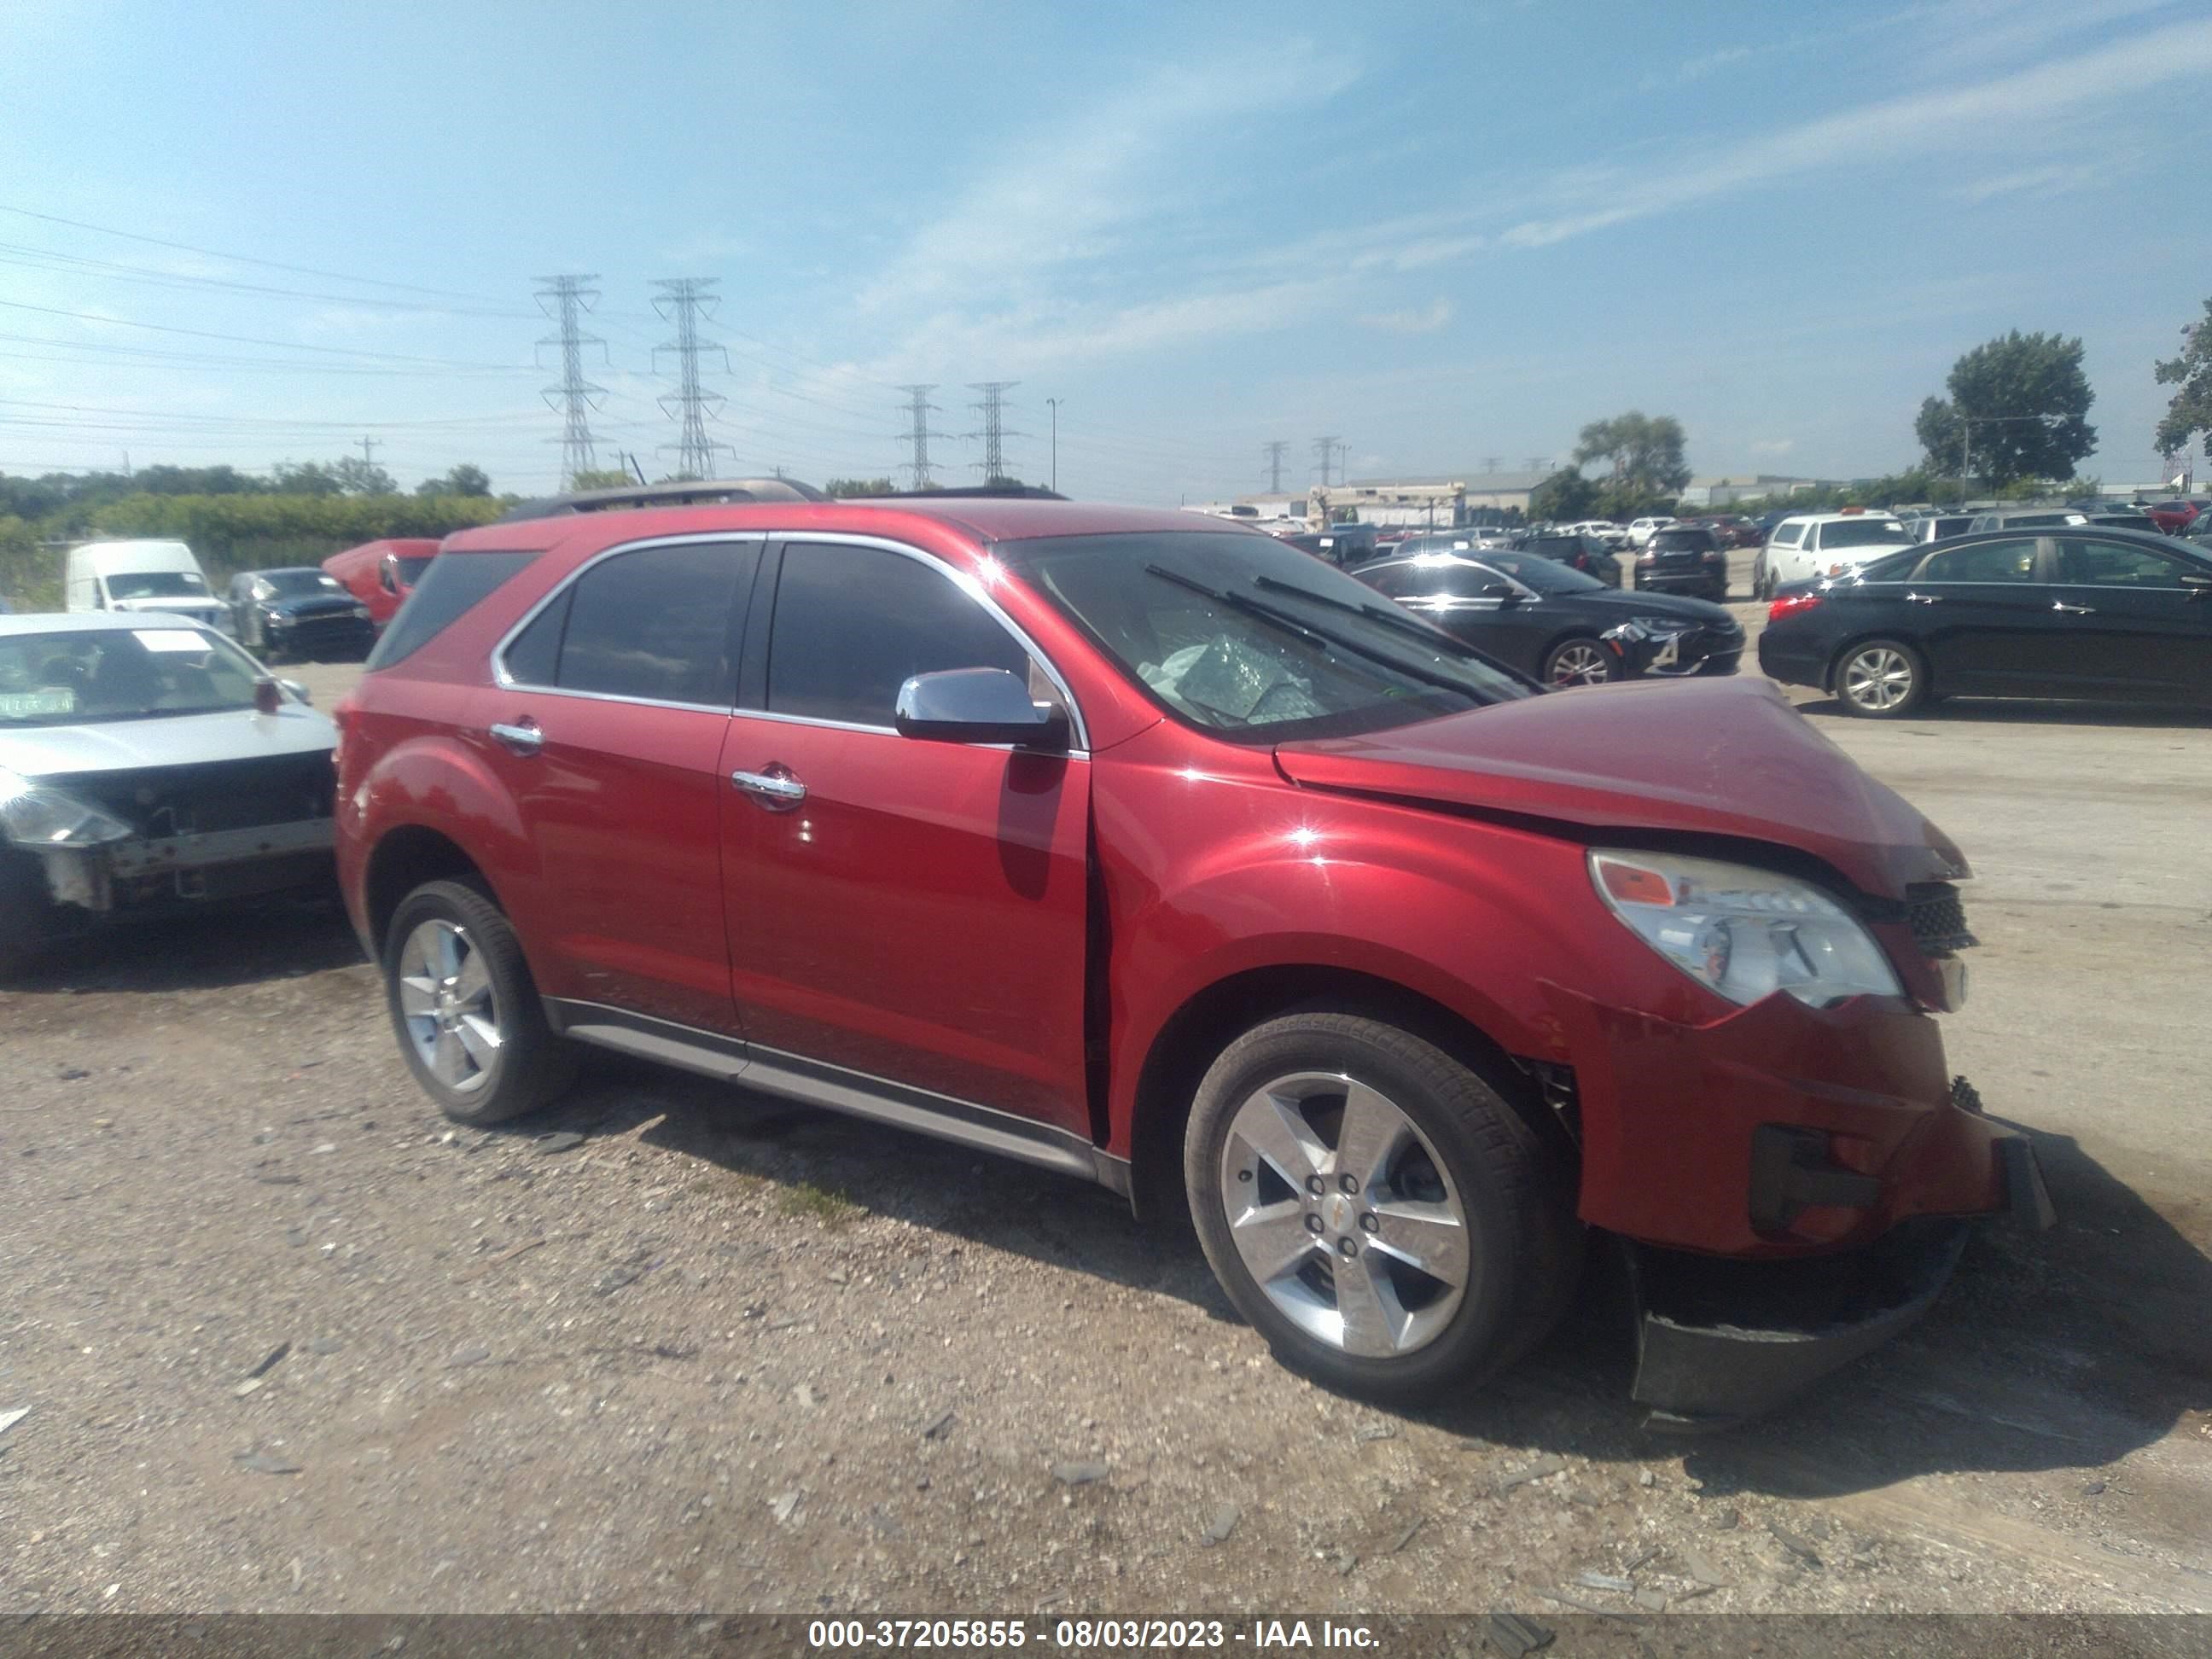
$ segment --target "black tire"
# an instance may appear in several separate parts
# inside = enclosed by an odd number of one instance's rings
[[[472,880],[433,881],[414,890],[400,902],[387,929],[380,963],[388,1011],[401,1051],[417,1082],[450,1118],[471,1125],[490,1125],[528,1113],[550,1103],[570,1085],[577,1066],[574,1048],[550,1030],[514,930],[489,894]],[[415,931],[431,922],[441,922],[464,938],[468,949],[480,955],[490,984],[499,1042],[491,1064],[477,1068],[477,1082],[458,1087],[438,1076],[422,1054],[402,1004],[402,957]]]
[[[1886,637],[1855,641],[1839,652],[1830,671],[1830,685],[1834,699],[1846,714],[1865,719],[1903,719],[1918,712],[1932,701],[1929,669],[1919,649],[1905,641]]]
[[[1755,561],[1752,589],[1754,600],[1760,603],[1770,603],[1773,598],[1776,584],[1768,571],[1763,555]]]
[[[0,846],[0,982],[8,982],[45,952],[50,942],[52,902],[48,896],[44,870],[34,856]]]
[[[1556,686],[1603,684],[1622,678],[1617,662],[1595,635],[1573,635],[1558,641],[1546,652],[1539,676],[1547,684]],[[1563,680],[1559,677],[1566,666],[1571,653],[1575,654],[1575,659],[1587,662],[1592,666],[1589,674]]]
[[[1563,1162],[1546,1149],[1536,1131],[1483,1076],[1425,1039],[1380,1020],[1339,1012],[1291,1013],[1261,1024],[1228,1045],[1200,1083],[1185,1133],[1184,1172],[1193,1218],[1208,1261],[1232,1301],[1286,1366],[1331,1389],[1388,1403],[1413,1403],[1469,1387],[1523,1356],[1549,1334],[1569,1304],[1579,1273],[1584,1241]],[[1378,1357],[1358,1354],[1302,1328],[1261,1286],[1239,1251],[1230,1218],[1224,1159],[1239,1108],[1272,1082],[1304,1073],[1348,1077],[1382,1095],[1413,1127],[1459,1200],[1470,1256],[1458,1302],[1437,1328],[1408,1352]],[[1334,1285],[1336,1260],[1322,1249]],[[1375,1201],[1362,1193],[1353,1206]]]

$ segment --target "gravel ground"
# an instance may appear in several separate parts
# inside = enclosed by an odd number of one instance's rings
[[[0,997],[0,1611],[924,1610],[968,1613],[1196,1610],[1636,1612],[2212,1610],[2212,1359],[2208,1152],[2201,1134],[2203,927],[2202,824],[2212,797],[2212,730],[2181,717],[1956,720],[1874,731],[1828,719],[1823,727],[1932,809],[1980,863],[1976,999],[1949,1037],[1997,1111],[2037,1129],[2064,1225],[2040,1239],[1988,1232],[1927,1324],[1768,1423],[1705,1441],[1646,1437],[1626,1407],[1625,1317],[1603,1274],[1559,1340],[1475,1401],[1421,1416],[1386,1413],[1327,1395],[1282,1371],[1228,1308],[1185,1236],[1140,1230],[1104,1191],[608,1057],[555,1115],[495,1133],[453,1129],[412,1086],[343,921],[311,908],[180,924],[73,951]],[[324,702],[353,671],[308,670]]]

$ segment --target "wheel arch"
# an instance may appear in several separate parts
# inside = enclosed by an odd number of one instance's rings
[[[368,855],[362,887],[363,912],[374,955],[380,959],[392,918],[408,894],[427,882],[442,879],[469,879],[483,887],[495,904],[501,902],[482,863],[444,831],[419,823],[394,826],[380,837]]]
[[[1285,963],[1247,969],[1217,981],[1187,998],[1161,1026],[1146,1053],[1135,1085],[1130,1135],[1130,1195],[1133,1208],[1142,1221],[1183,1217],[1182,1136],[1198,1084],[1216,1057],[1235,1037],[1264,1021],[1304,1009],[1322,1008],[1377,1019],[1420,1036],[1483,1076],[1549,1144],[1561,1133],[1543,1106],[1540,1090],[1507,1049],[1465,1015],[1420,991],[1380,975],[1313,963]]]

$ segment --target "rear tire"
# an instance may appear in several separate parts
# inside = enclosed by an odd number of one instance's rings
[[[1441,1048],[1396,1026],[1350,1014],[1316,1011],[1271,1019],[1230,1043],[1200,1083],[1185,1134],[1184,1172],[1193,1218],[1206,1256],[1227,1294],[1286,1366],[1328,1387],[1383,1402],[1410,1403],[1466,1388],[1520,1358],[1550,1333],[1569,1304],[1580,1269],[1583,1237],[1561,1168],[1526,1121],[1485,1079]]]
[[[1930,701],[1929,673],[1924,659],[1914,647],[1902,641],[1878,638],[1855,642],[1838,655],[1830,678],[1833,695],[1846,714],[1866,719],[1901,719],[1917,712]]]
[[[489,894],[471,880],[428,882],[411,891],[398,908],[386,933],[382,961],[388,1009],[403,1054],[419,1084],[450,1118],[471,1125],[489,1125],[526,1114],[550,1103],[568,1088],[575,1073],[575,1051],[550,1028],[514,928]]]

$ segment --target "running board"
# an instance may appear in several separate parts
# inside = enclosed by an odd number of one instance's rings
[[[553,1030],[574,1040],[1072,1176],[1105,1186],[1125,1197],[1130,1193],[1129,1164],[1073,1133],[1031,1119],[784,1052],[592,1002],[547,998],[543,1004]]]

